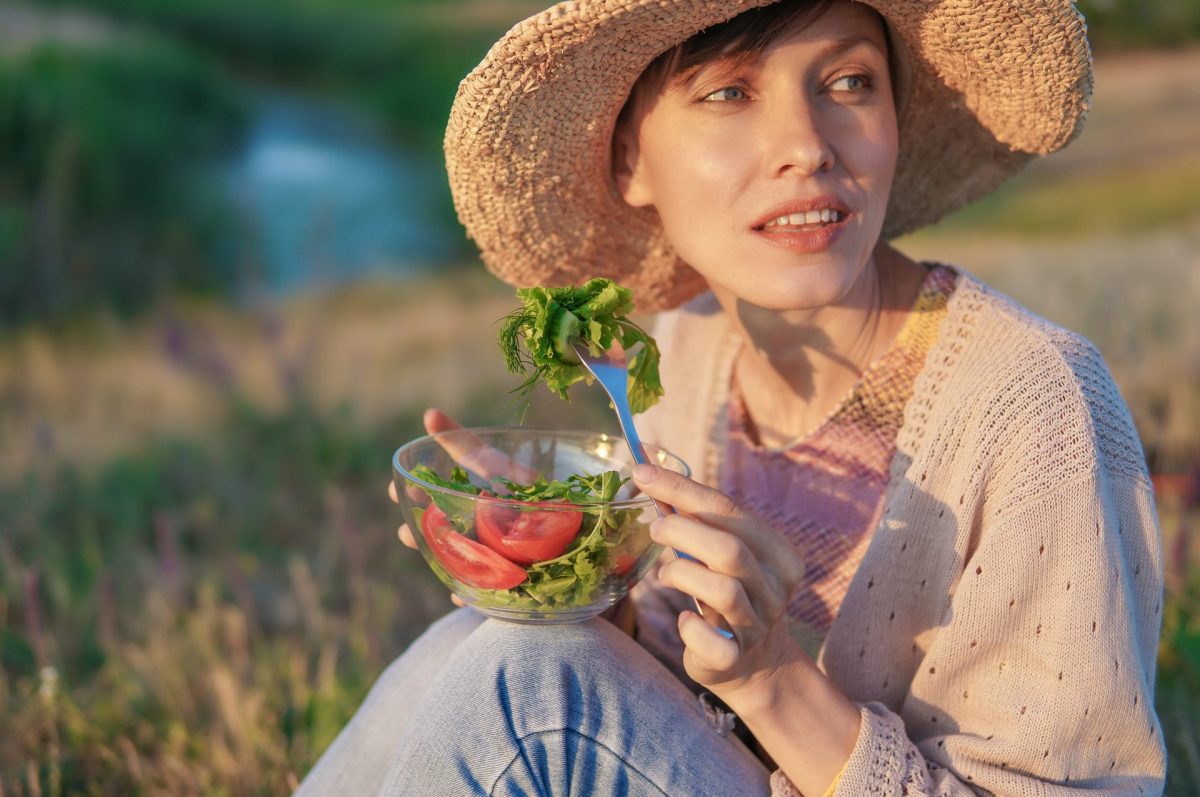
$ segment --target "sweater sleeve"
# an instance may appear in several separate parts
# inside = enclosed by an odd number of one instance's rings
[[[859,699],[862,721],[859,738],[837,786],[836,795],[1162,795],[1165,778],[1165,749],[1153,697],[1162,604],[1162,554],[1154,500],[1132,421],[1097,353],[1072,338],[1058,346],[1069,354],[1039,370],[1027,361],[1024,369],[1038,379],[1014,380],[1017,395],[994,391],[984,396],[987,414],[969,426],[993,430],[980,446],[959,446],[960,459],[941,449],[910,473],[900,520],[910,534],[940,534],[939,518],[957,516],[963,533],[949,553],[961,558],[952,580],[923,596],[920,582],[914,600],[941,607],[912,641],[911,651],[888,647],[874,652],[914,664],[910,684],[893,700]],[[876,633],[892,624],[891,606],[882,605],[867,618],[860,657]],[[954,491],[929,491],[937,462],[966,477]],[[880,590],[903,571],[879,568],[864,586]]]
[[[1041,794],[1162,794],[1166,753],[1152,701],[1162,592],[1161,569],[1151,491],[1142,481],[1093,472],[1061,484],[1048,493],[1004,513],[969,561],[945,618],[948,629],[930,651],[902,709],[907,722],[878,704],[864,707],[863,731],[838,794],[971,794],[976,786],[996,795]]]
[[[968,564],[945,619],[946,626],[928,654],[904,704],[895,712],[879,702],[860,703],[862,721],[857,743],[836,784],[837,797],[868,795],[1162,795],[1165,776],[1165,751],[1153,699],[1156,646],[1161,608],[1161,571],[1156,546],[1157,527],[1149,488],[1139,481],[1104,487],[1110,476],[1094,472],[1068,482],[1016,509],[994,527]],[[781,771],[772,777],[772,797],[800,797]]]
[[[904,778],[920,778],[929,772],[919,767],[908,766],[921,757],[906,737],[902,721],[878,702],[860,706],[861,722],[859,736],[851,755],[823,797],[851,794],[934,794],[928,783],[904,784]],[[771,797],[804,797],[781,770],[775,770],[770,778]],[[973,794],[968,790],[959,793]]]

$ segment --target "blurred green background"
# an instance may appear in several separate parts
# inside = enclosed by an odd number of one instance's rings
[[[440,136],[457,83],[503,31],[544,4],[514,0],[98,0],[12,3],[0,0],[0,795],[280,794],[295,785],[354,711],[378,672],[450,602],[417,557],[395,541],[398,514],[385,494],[390,451],[420,432],[420,411],[436,404],[469,424],[515,423],[519,407],[496,398],[515,385],[495,347],[496,321],[513,306],[511,291],[483,271],[453,217],[440,157]],[[961,264],[1049,318],[1091,337],[1105,355],[1134,414],[1159,491],[1168,585],[1157,697],[1171,753],[1168,794],[1200,794],[1200,578],[1192,545],[1200,516],[1200,146],[1200,0],[1094,0],[1082,4],[1097,53],[1096,92],[1088,127],[1071,148],[1036,164],[986,201],[899,243],[912,255]],[[578,390],[570,407],[539,395],[527,418],[536,425],[614,427],[599,398]]]

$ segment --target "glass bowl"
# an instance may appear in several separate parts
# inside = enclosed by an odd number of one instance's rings
[[[525,623],[577,622],[597,615],[622,598],[649,569],[663,548],[649,540],[648,524],[658,517],[651,498],[636,493],[629,476],[634,463],[623,438],[603,433],[505,428],[461,429],[420,437],[400,447],[393,456],[393,475],[402,512],[428,565],[445,585],[469,605],[489,616]],[[528,501],[497,497],[512,495],[511,483],[528,484],[540,479],[565,482],[573,475],[596,477],[615,471],[606,477],[610,500]],[[687,476],[691,471],[681,459],[658,446],[644,446],[652,462]],[[459,467],[459,488],[445,483],[452,479]]]

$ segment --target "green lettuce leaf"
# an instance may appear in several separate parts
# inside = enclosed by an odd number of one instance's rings
[[[443,510],[447,518],[458,531],[465,532],[473,526],[474,500],[465,496],[451,495],[435,490],[424,490],[432,502]],[[453,468],[449,479],[443,478],[430,468],[424,465],[417,465],[411,469],[412,475],[429,484],[472,495],[478,495],[482,490],[471,483],[465,470],[457,466]]]
[[[516,374],[531,374],[513,392],[525,398],[540,381],[562,399],[568,400],[568,387],[579,381],[593,382],[591,374],[583,367],[573,349],[574,344],[584,343],[593,355],[600,356],[618,339],[627,353],[629,379],[628,396],[632,413],[640,413],[652,406],[664,394],[658,370],[660,356],[658,347],[649,335],[626,317],[634,308],[631,291],[608,279],[598,278],[579,286],[525,288],[516,292],[523,306],[505,317],[498,338],[509,372]],[[636,352],[629,351],[639,343],[642,347]]]

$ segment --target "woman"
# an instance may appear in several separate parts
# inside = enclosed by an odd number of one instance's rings
[[[511,30],[460,88],[447,133],[447,163],[458,212],[492,271],[513,284],[575,282],[606,275],[633,287],[641,309],[656,310],[666,398],[640,421],[642,436],[675,451],[693,466],[694,480],[644,466],[634,474],[639,488],[681,512],[655,525],[654,538],[704,562],[670,561],[634,590],[632,622],[528,629],[456,612],[433,626],[387,673],[300,791],[396,794],[1161,794],[1166,760],[1152,697],[1161,590],[1160,536],[1135,430],[1100,356],[1085,340],[1042,321],[957,268],[915,263],[885,242],[984,194],[1034,156],[1065,146],[1081,125],[1092,80],[1083,24],[1068,3],[761,3],[728,3],[628,1],[561,4]],[[690,595],[716,611],[705,619],[685,608]],[[711,628],[718,613],[736,633],[730,641]],[[453,424],[436,411],[426,416],[431,432]]]

